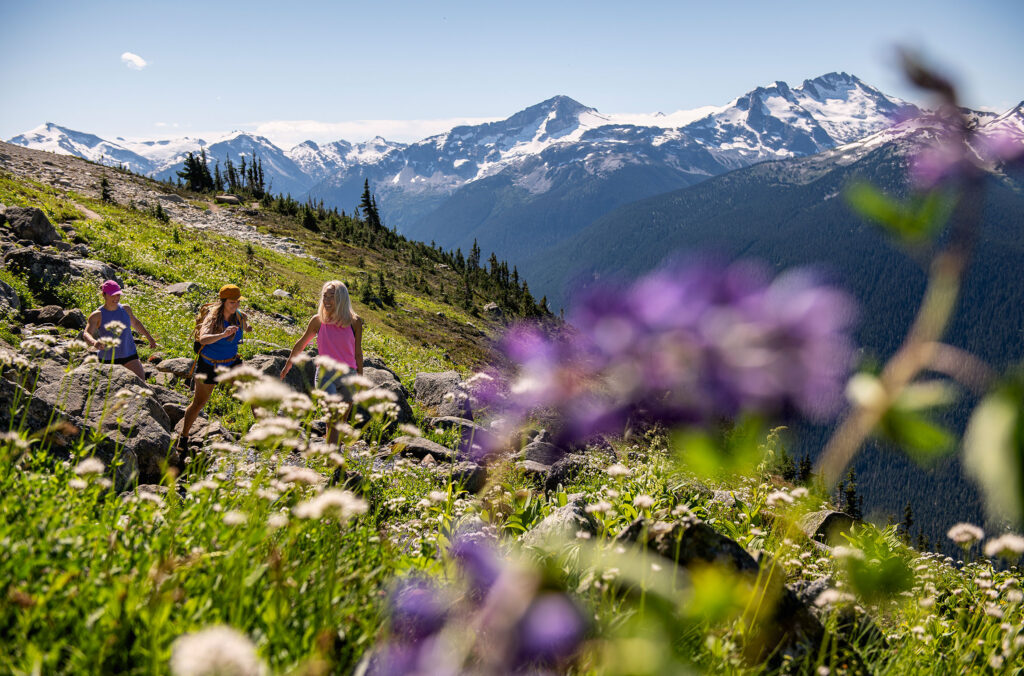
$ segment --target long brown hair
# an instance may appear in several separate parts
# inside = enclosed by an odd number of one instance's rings
[[[223,298],[218,300],[204,304],[200,309],[197,315],[193,335],[193,340],[197,342],[202,335],[211,334],[217,334],[224,331],[224,321],[223,312],[225,300]]]

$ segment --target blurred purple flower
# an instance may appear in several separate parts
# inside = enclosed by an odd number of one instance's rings
[[[447,614],[447,606],[434,585],[425,580],[412,579],[402,581],[391,595],[390,606],[391,627],[394,634],[405,641],[418,642],[435,633],[443,627]]]
[[[449,553],[456,561],[462,571],[467,577],[471,593],[478,598],[486,595],[500,574],[502,569],[501,562],[491,547],[479,541],[466,538],[457,538],[450,547]]]
[[[519,622],[517,660],[520,665],[529,664],[552,664],[570,657],[578,650],[585,634],[586,626],[583,614],[573,601],[563,594],[550,592],[542,594],[535,598]]]
[[[532,407],[554,407],[563,418],[563,442],[620,428],[631,413],[673,424],[707,422],[745,412],[781,417],[796,412],[815,420],[827,419],[841,405],[843,384],[852,362],[853,344],[848,334],[855,306],[847,294],[823,284],[809,272],[790,272],[772,281],[762,267],[749,263],[723,266],[705,262],[697,265],[668,267],[655,271],[627,288],[604,286],[588,289],[579,297],[569,317],[578,333],[562,340],[547,339],[534,328],[517,328],[506,341],[506,354],[519,365],[519,378],[511,389],[509,408],[519,419]]]
[[[909,163],[909,174],[912,185],[921,190],[929,190],[948,182],[980,176],[983,172],[994,170],[1000,166],[1024,158],[1024,132],[1017,126],[1005,120],[996,120],[978,129],[971,129],[964,122],[959,111],[947,109],[924,117],[922,121],[937,130],[935,138],[912,154]]]

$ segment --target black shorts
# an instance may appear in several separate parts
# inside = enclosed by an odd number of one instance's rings
[[[193,375],[197,376],[201,375],[205,377],[205,383],[210,384],[216,384],[217,370],[218,367],[232,368],[242,363],[242,359],[237,359],[233,362],[222,364],[213,365],[205,361],[202,357],[198,357],[196,367]]]
[[[125,365],[131,362],[139,359],[138,354],[133,355],[119,358],[115,358],[112,362],[108,361],[103,363],[112,363],[115,365]]]

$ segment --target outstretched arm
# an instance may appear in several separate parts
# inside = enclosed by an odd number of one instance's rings
[[[281,378],[284,378],[291,368],[295,357],[310,343],[318,331],[321,323],[318,316],[312,316],[308,324],[305,331],[294,344],[286,363],[283,368],[281,374]]]
[[[136,317],[129,306],[125,305],[125,308],[129,315],[131,323],[131,327],[145,337],[148,340],[150,349],[155,349],[157,346],[155,339],[149,332],[139,319]]]
[[[87,344],[91,350],[95,350],[99,349],[96,338],[98,334],[100,325],[101,315],[100,311],[95,311],[87,318],[87,325],[80,336]]]
[[[353,331],[355,339],[355,356],[357,371],[359,375],[363,375],[363,357],[362,344],[363,322],[361,318],[358,318],[353,324]]]

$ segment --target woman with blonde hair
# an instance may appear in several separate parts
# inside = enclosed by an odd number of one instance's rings
[[[352,394],[341,381],[345,366],[361,375],[363,371],[362,337],[363,321],[353,310],[347,287],[341,281],[333,280],[325,283],[321,291],[318,312],[309,320],[305,332],[295,343],[280,376],[284,378],[290,370],[295,359],[315,337],[319,354],[336,363],[337,368],[332,368],[322,363],[318,369],[317,382],[318,388],[330,394],[338,395],[351,404]],[[337,437],[334,429],[328,429],[328,443],[334,443]]]
[[[183,451],[187,451],[189,433],[193,424],[210,397],[216,385],[217,369],[222,367],[229,369],[242,363],[237,354],[244,332],[252,331],[245,315],[239,311],[241,292],[237,285],[229,284],[220,289],[218,300],[203,306],[199,312],[193,334],[194,346],[197,354],[193,369],[195,386],[193,399],[185,411],[178,445]]]

